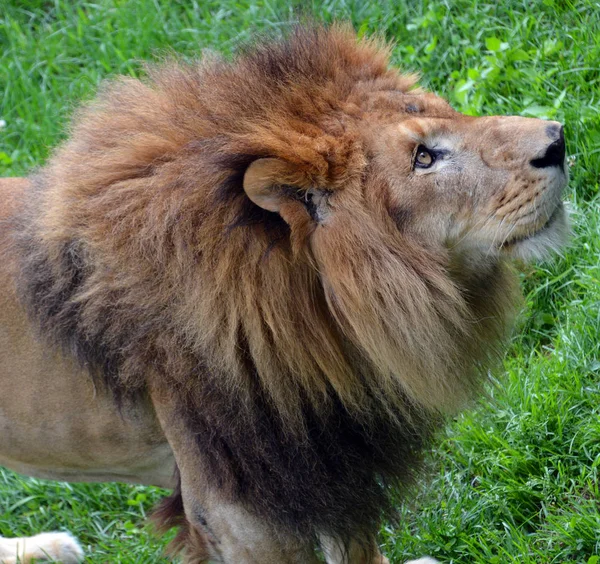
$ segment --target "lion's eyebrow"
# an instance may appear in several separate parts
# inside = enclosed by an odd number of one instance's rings
[[[422,140],[424,136],[424,132],[421,127],[419,132],[415,131],[409,127],[403,124],[399,124],[398,128],[400,132],[406,135],[411,139],[418,142]]]

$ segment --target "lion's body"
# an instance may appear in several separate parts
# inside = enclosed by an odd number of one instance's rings
[[[7,290],[5,350],[10,349],[2,382],[21,404],[9,412],[10,426],[32,429],[31,467],[37,471],[53,459],[47,444],[64,450],[65,460],[88,476],[167,483],[172,449],[182,484],[159,512],[165,524],[183,523],[191,561],[316,563],[315,545],[323,547],[330,563],[380,561],[374,539],[383,515],[392,513],[390,485],[404,490],[418,472],[420,455],[443,420],[473,397],[498,357],[517,305],[517,280],[507,258],[542,253],[560,242],[565,223],[559,196],[564,183],[564,142],[560,125],[521,118],[473,118],[458,114],[438,97],[413,88],[414,79],[388,68],[387,50],[375,41],[357,40],[346,27],[296,29],[289,39],[256,47],[230,63],[216,60],[194,65],[169,64],[152,71],[148,80],[118,79],[78,116],[70,138],[20,192],[4,228],[10,268]],[[46,376],[52,380],[53,395],[70,417],[57,419],[53,408],[45,414],[53,444],[31,422],[43,407]],[[28,439],[7,445],[9,464]],[[28,381],[23,391],[11,389],[23,373]],[[48,342],[44,347],[35,342],[36,331]]]
[[[0,179],[2,206],[0,213],[0,247],[2,254],[0,277],[0,464],[21,473],[47,479],[74,481],[118,481],[172,487],[175,466],[171,450],[151,410],[140,404],[137,413],[129,411],[127,417],[122,417],[112,399],[96,389],[88,373],[74,361],[40,341],[15,294],[14,269],[7,239],[10,235],[6,228],[23,191],[29,188],[28,181],[17,179]]]

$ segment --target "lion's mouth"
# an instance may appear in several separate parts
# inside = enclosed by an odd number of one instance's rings
[[[566,211],[561,203],[554,210],[546,222],[538,228],[532,229],[529,233],[521,234],[508,240],[499,247],[501,251],[511,257],[528,262],[532,260],[544,260],[561,251],[569,239],[569,225]]]
[[[522,234],[504,241],[500,246],[500,249],[509,250],[518,244],[544,234],[546,232],[550,230],[563,214],[564,212],[562,202],[558,205],[545,223],[538,229],[532,230],[530,233]]]

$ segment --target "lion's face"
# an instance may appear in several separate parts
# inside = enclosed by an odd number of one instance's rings
[[[435,115],[429,118],[426,104],[422,115],[412,116],[370,131],[367,141],[379,179],[383,178],[389,187],[389,212],[396,220],[399,229],[411,230],[430,242],[435,241],[457,252],[480,253],[493,256],[504,253],[522,258],[539,258],[560,245],[566,233],[566,219],[560,198],[567,181],[563,129],[559,123],[527,118],[498,116],[477,118],[462,115],[448,108],[443,116],[440,110],[446,104],[437,99]]]

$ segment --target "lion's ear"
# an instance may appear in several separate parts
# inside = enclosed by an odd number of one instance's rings
[[[261,158],[250,164],[244,176],[243,185],[245,191],[250,200],[263,209],[278,213],[285,222],[290,226],[292,245],[296,253],[300,250],[307,238],[314,230],[316,226],[327,218],[329,206],[328,202],[330,192],[313,186],[316,180],[301,165],[297,165],[275,158]]]
[[[243,187],[250,200],[260,207],[269,211],[280,213],[283,206],[293,200],[296,192],[306,187],[306,179],[301,170],[293,165],[277,158],[261,158],[251,163],[244,176]]]

